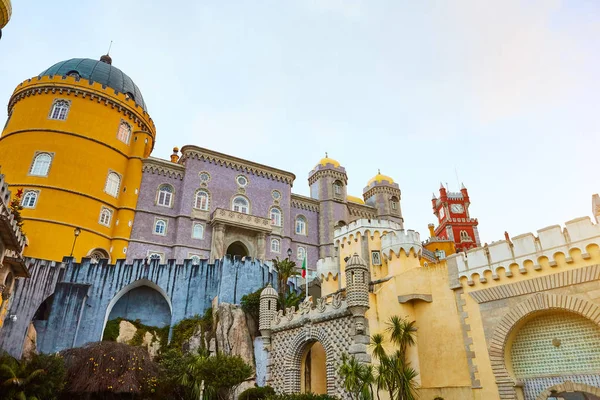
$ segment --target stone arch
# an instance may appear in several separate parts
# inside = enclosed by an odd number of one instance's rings
[[[226,254],[228,254],[234,256],[246,257],[250,256],[250,248],[240,240],[235,240],[227,246],[226,250]]]
[[[569,392],[583,392],[595,395],[596,396],[600,396],[600,388],[580,383],[576,383],[569,381],[567,381],[560,384],[551,387],[542,392],[535,400],[547,400],[551,396],[556,393]]]
[[[301,364],[306,348],[315,342],[319,341],[325,350],[326,356],[327,392],[330,395],[336,395],[336,381],[337,377],[336,370],[337,357],[342,355],[336,355],[332,341],[325,331],[319,327],[305,327],[295,337],[287,351],[285,363],[285,378],[284,389],[286,393],[299,393],[301,390]]]
[[[167,303],[172,316],[173,312],[173,308],[172,303],[170,298],[164,290],[159,286],[155,283],[147,279],[139,279],[128,285],[124,287],[118,292],[114,296],[109,303],[106,309],[104,320],[99,340],[102,340],[102,336],[106,327],[107,322],[113,308],[122,297],[129,292],[134,289],[144,286],[148,287],[155,290],[163,296]]]
[[[509,372],[506,363],[506,346],[509,338],[515,329],[523,319],[538,311],[559,310],[569,311],[589,319],[596,324],[600,326],[600,306],[585,300],[571,296],[542,293],[538,293],[519,304],[503,317],[496,328],[490,341],[489,350],[490,360],[492,368],[499,391],[501,400],[516,399],[515,381]]]

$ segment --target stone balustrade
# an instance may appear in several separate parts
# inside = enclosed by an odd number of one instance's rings
[[[226,209],[218,208],[212,213],[211,224],[221,223],[223,224],[236,226],[242,228],[269,233],[272,231],[271,220],[267,218],[242,213]]]

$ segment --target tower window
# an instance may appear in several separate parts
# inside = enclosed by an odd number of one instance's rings
[[[102,207],[100,214],[99,220],[99,224],[109,227],[111,222],[112,216],[112,211],[106,207]]]
[[[132,131],[132,129],[130,125],[126,122],[122,120],[121,120],[118,131],[117,136],[118,140],[122,141],[124,143],[129,144],[130,139]]]
[[[295,233],[301,235],[306,235],[306,221],[305,217],[299,215],[296,219],[295,229]]]
[[[192,234],[192,238],[197,239],[203,239],[204,233],[204,228],[202,224],[198,223],[194,223],[193,225]]]
[[[272,239],[271,242],[271,252],[280,253],[281,244],[279,239]]]
[[[338,180],[334,182],[333,187],[334,197],[338,198],[342,198],[343,196],[343,185],[341,181]]]
[[[460,236],[461,242],[471,242],[472,240],[467,231],[463,230],[461,231],[460,232]]]
[[[306,248],[301,246],[298,246],[297,251],[297,259],[303,261],[306,257]]]
[[[49,119],[56,120],[66,120],[70,106],[70,102],[67,100],[56,99],[53,103],[49,117]]]
[[[195,199],[194,208],[199,209],[204,211],[208,211],[209,207],[209,193],[205,190],[198,190],[196,193]]]
[[[154,234],[161,235],[163,236],[166,235],[167,227],[167,223],[165,220],[161,219],[157,219],[155,222],[154,229]]]
[[[392,196],[390,200],[390,206],[392,211],[394,212],[398,212],[400,207],[399,206],[399,201],[398,197],[394,196]]]
[[[35,208],[37,201],[39,193],[38,191],[27,191],[24,195],[21,204],[23,208]]]
[[[52,161],[52,156],[48,153],[38,153],[34,158],[30,171],[30,175],[37,176],[47,176],[49,171],[50,166]]]
[[[279,227],[282,225],[281,220],[282,222],[281,215],[281,211],[277,208],[273,207],[270,212],[271,224],[271,225]]]
[[[120,176],[117,173],[113,172],[109,172],[106,183],[105,188],[105,192],[110,195],[114,197],[118,196],[121,180]]]
[[[172,206],[173,194],[174,190],[172,186],[167,184],[166,184],[159,186],[157,200],[157,205],[165,207],[170,207]]]
[[[247,199],[241,196],[238,196],[234,198],[232,206],[233,211],[239,212],[241,213],[248,214],[249,212],[249,203]]]

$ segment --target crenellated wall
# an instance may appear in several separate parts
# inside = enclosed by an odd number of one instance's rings
[[[542,263],[552,268],[558,265],[558,256],[567,263],[573,263],[572,251],[579,251],[583,259],[590,258],[586,248],[592,244],[600,244],[600,224],[593,224],[589,217],[583,217],[566,222],[564,228],[558,225],[550,226],[537,231],[537,236],[531,233],[524,234],[513,237],[510,241],[503,240],[478,248],[454,255],[448,258],[449,264],[456,265],[456,269],[459,279],[466,277],[470,286],[477,280],[484,284],[487,280],[485,273],[489,271],[493,280],[500,280],[499,270],[502,269],[507,277],[511,276],[517,271],[522,274],[535,270],[542,270]]]

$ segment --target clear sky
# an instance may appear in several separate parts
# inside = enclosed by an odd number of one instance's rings
[[[600,3],[596,1],[513,0],[491,1],[259,0],[239,1],[127,0],[67,1],[13,0],[13,16],[0,42],[0,100],[5,106],[16,85],[61,60],[78,57],[99,58],[113,39],[112,62],[139,85],[158,130],[154,156],[168,158],[173,146],[197,145],[294,172],[297,178],[293,191],[308,196],[307,174],[326,151],[346,168],[349,178],[349,194],[358,195],[378,168],[400,184],[405,225],[427,237],[427,224],[434,221],[430,199],[442,181],[455,191],[463,181],[471,193],[471,215],[479,219],[482,242],[501,240],[506,229],[512,236],[591,214],[591,195],[599,191],[600,139]],[[6,117],[5,107],[0,118],[0,127]]]

